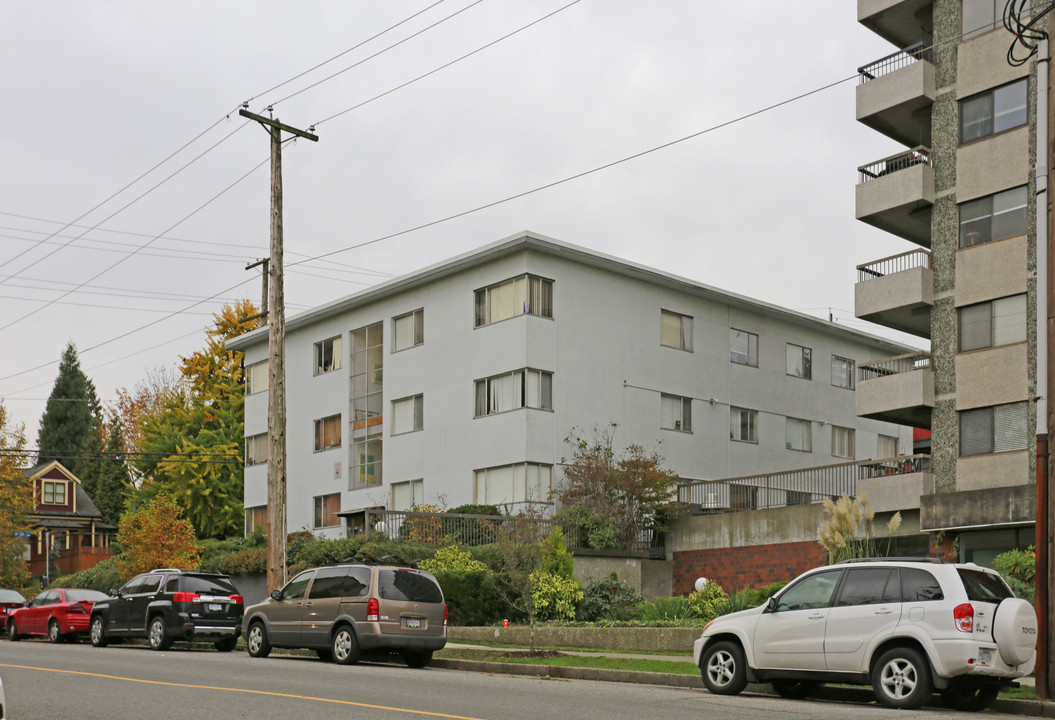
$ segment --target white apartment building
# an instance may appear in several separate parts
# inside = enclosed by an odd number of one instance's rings
[[[561,461],[572,454],[564,439],[576,428],[588,438],[595,428],[615,423],[616,449],[635,443],[660,450],[670,468],[687,480],[718,479],[912,453],[911,428],[890,422],[858,417],[855,411],[856,365],[916,350],[843,326],[535,234],[520,234],[291,317],[286,323],[288,530],[307,528],[330,538],[346,533],[345,512],[375,505],[401,510],[425,502],[451,507],[471,503],[504,505],[551,504],[551,491],[561,482]],[[248,531],[263,521],[267,499],[267,328],[236,338],[228,347],[244,352],[247,371],[245,501]]]

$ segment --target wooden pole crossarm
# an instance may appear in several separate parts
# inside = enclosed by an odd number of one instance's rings
[[[319,139],[318,136],[312,133],[298,129],[275,120],[252,113],[244,109],[240,109],[239,114],[244,117],[254,120],[264,125],[288,132],[299,137],[303,137],[316,143]]]

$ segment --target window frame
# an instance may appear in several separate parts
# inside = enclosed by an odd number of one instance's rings
[[[501,505],[509,507],[517,505],[524,505],[553,504],[553,465],[545,463],[522,462],[481,468],[473,470],[473,496],[476,504]],[[508,468],[512,473],[510,484],[513,498],[499,503],[496,498],[489,497],[487,491],[487,473],[507,470]],[[546,477],[539,476],[539,486],[544,497],[540,499],[530,499],[527,484],[527,473],[529,468],[533,468],[538,473],[546,472]],[[516,493],[518,480],[515,472],[518,467],[523,468],[523,480],[524,488],[523,499],[517,499]],[[485,474],[483,478],[484,488],[481,488],[481,473]]]
[[[341,499],[341,492],[336,492],[313,497],[313,528],[318,529],[335,527],[339,527],[341,523],[340,515]],[[336,509],[331,508],[334,501],[336,504]],[[333,522],[325,524],[331,518]]]
[[[691,434],[692,434],[692,398],[666,393],[660,393],[661,402],[660,425],[660,429]],[[674,427],[669,427],[664,424],[665,420],[665,414],[663,410],[664,401],[669,401],[680,403],[681,407],[681,419],[674,419]]]
[[[406,511],[410,510],[416,505],[424,501],[424,496],[423,477],[405,481],[392,483],[390,487],[390,496],[391,506],[394,511],[398,511],[402,510]],[[397,507],[396,496],[397,489],[405,487],[409,489],[411,502],[406,508]]]
[[[758,431],[758,425],[759,411],[747,408],[736,406],[730,406],[730,440],[737,442],[755,444],[759,444]],[[743,422],[742,418],[745,413],[749,420],[748,425],[748,438],[738,437],[739,432],[733,433],[735,427],[738,431],[743,429]],[[734,423],[733,413],[738,413],[738,420]]]
[[[1029,77],[1024,77],[993,87],[958,100],[958,144],[962,146],[983,140],[1009,131],[1028,126],[1029,90]],[[1003,95],[1005,91],[1018,94],[1013,88],[1019,85],[1024,85],[1025,101],[1021,108],[1023,118],[1022,122],[997,128],[999,118],[997,104],[998,95]],[[969,107],[983,107],[986,111],[986,116],[979,122],[984,123],[978,134],[965,139],[965,130],[968,126],[965,120],[965,109]],[[1020,109],[1016,106],[1013,110],[1017,114]]]
[[[41,496],[41,503],[47,505],[64,506],[68,504],[69,490],[67,481],[42,479]],[[57,500],[57,490],[61,490],[61,500]]]
[[[423,430],[423,393],[397,399],[392,401],[392,417],[390,431],[390,436],[397,436],[415,432],[419,432]],[[397,405],[409,402],[413,402],[412,415],[412,428],[403,430],[397,430]]]
[[[1022,451],[1029,448],[1029,409],[1027,400],[958,411],[958,457],[972,457]],[[986,437],[979,435],[965,437],[965,432],[970,433],[988,432]],[[968,445],[974,445],[980,448],[970,447],[971,452],[964,452]]]
[[[991,194],[971,199],[958,204],[958,249],[965,249],[1027,234],[1029,218],[1029,203],[1028,186],[1021,185]],[[997,210],[997,206],[1007,202],[1018,203],[1008,208]],[[1000,231],[1001,224],[1015,223],[1011,226],[1011,231]],[[978,238],[972,239],[972,234]]]
[[[523,316],[532,316],[550,319],[554,318],[554,280],[529,273],[523,273],[475,290],[474,295],[474,330],[500,322]],[[496,318],[492,318],[492,297],[496,292],[511,287],[510,298],[512,314]],[[524,282],[520,311],[516,307],[518,291],[517,284],[518,280]]]
[[[391,342],[392,348],[391,353],[395,353],[405,351],[424,344],[424,307],[393,317],[391,324]],[[412,342],[408,345],[402,346],[398,344],[398,340],[399,334],[397,329],[399,322],[408,318],[412,318],[413,325],[412,334]]]
[[[474,408],[474,419],[526,409],[553,411],[553,372],[526,367],[475,380],[473,388]],[[514,394],[519,393],[519,404],[506,409],[492,409],[493,398],[492,387],[498,382],[511,378]],[[529,375],[537,374],[538,405],[528,404],[531,391]]]
[[[324,452],[333,449],[342,447],[343,443],[343,436],[342,415],[338,413],[313,420],[314,422],[314,453]],[[326,444],[326,439],[330,434],[328,431],[331,426],[336,427],[337,435],[337,439],[336,443]],[[320,429],[322,432],[320,436]]]
[[[759,335],[751,332],[730,327],[730,363],[756,368],[759,367]],[[746,336],[747,346],[747,350],[746,354],[738,351],[733,344],[738,340],[738,335],[742,335]],[[744,356],[747,360],[739,360],[737,356]]]
[[[787,341],[786,346],[786,376],[793,377],[812,381],[812,348]],[[792,348],[796,348],[800,351],[798,354],[802,374],[792,372],[791,362],[792,354]]]
[[[259,433],[245,437],[245,467],[268,464],[269,452],[268,433]],[[254,460],[258,456],[250,453],[250,444],[257,445],[263,443],[263,460]]]
[[[267,504],[263,505],[244,507],[245,520],[244,521],[244,534],[247,536],[252,534],[258,529],[263,529],[266,535],[267,527]]]
[[[785,417],[785,443],[786,449],[798,452],[812,453],[812,421],[800,418]],[[806,442],[806,447],[794,447],[789,437],[792,425],[792,423],[801,423],[800,427],[806,429],[802,437]]]
[[[855,388],[856,362],[852,359],[839,356],[833,354],[831,357],[831,384],[833,387],[854,390]],[[836,368],[840,361],[845,364],[842,366],[847,370],[846,374],[847,384],[838,384],[836,381]]]
[[[661,308],[661,333],[660,342],[661,346],[690,353],[693,353],[693,336],[694,332],[693,323],[693,316],[678,312]],[[679,328],[677,344],[671,344],[666,341],[664,330],[666,326],[664,322],[665,318],[673,318],[678,320]]]
[[[313,376],[320,376],[341,369],[342,365],[343,344],[342,335],[338,335],[321,340],[313,344]],[[330,365],[326,366],[325,361],[327,344],[329,348]]]
[[[831,425],[831,456],[845,459],[854,460],[856,451],[856,429],[842,426]],[[845,435],[845,439],[849,441],[837,443],[837,431],[842,431]],[[844,452],[848,454],[836,451],[841,449],[844,444],[849,446]]]
[[[1028,294],[1022,293],[1015,295],[991,300],[957,308],[957,352],[961,353],[1005,346],[1025,342],[1028,338]],[[988,306],[987,328],[983,332],[989,336],[979,344],[977,340],[965,348],[965,336],[982,335],[976,330],[969,334],[964,333],[965,322],[984,322],[980,320],[970,320],[966,317],[970,312],[982,315]],[[1014,334],[1010,340],[1005,336]],[[997,311],[1002,309],[1006,311],[1001,314]]]
[[[245,366],[246,389],[246,395],[252,395],[267,392],[269,388],[270,375],[269,368],[269,360],[264,360]],[[259,380],[255,379],[258,377],[257,370],[262,369],[262,376]],[[257,387],[261,382],[266,386],[262,388]]]

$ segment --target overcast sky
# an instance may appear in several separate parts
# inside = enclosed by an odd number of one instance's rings
[[[855,69],[895,50],[856,22],[855,1],[588,0],[545,0],[346,0],[292,4],[270,0],[162,3],[88,0],[75,3],[14,2],[6,6],[0,44],[4,111],[0,147],[0,394],[14,420],[25,424],[31,448],[62,351],[72,339],[103,400],[205,344],[203,331],[223,302],[245,297],[260,302],[260,274],[243,266],[267,254],[269,201],[268,140],[263,128],[236,115],[242,103],[300,129],[314,125],[321,141],[287,144],[283,156],[288,315],[526,229],[793,309],[920,345],[853,318],[854,266],[912,249],[908,243],[853,220],[856,167],[895,153],[899,146],[854,121],[855,80],[597,173],[498,206],[359,248],[362,244],[509,197],[688,136],[855,75]],[[421,80],[373,99],[555,12],[552,16]],[[315,70],[311,69],[403,21],[407,22]],[[192,140],[191,144],[130,188],[120,191]],[[345,249],[318,262],[291,263]]]

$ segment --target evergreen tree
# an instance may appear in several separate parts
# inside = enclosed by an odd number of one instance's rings
[[[105,522],[114,526],[118,524],[131,488],[130,471],[124,454],[123,429],[120,421],[115,415],[106,428],[107,440],[97,460],[83,464],[82,475],[78,476],[84,488],[99,510]]]
[[[37,443],[38,450],[37,465],[57,459],[76,474],[86,465],[80,458],[91,452],[98,452],[102,448],[101,427],[101,408],[94,386],[81,369],[75,346],[71,341],[64,352],[59,368],[59,373],[41,420]]]

